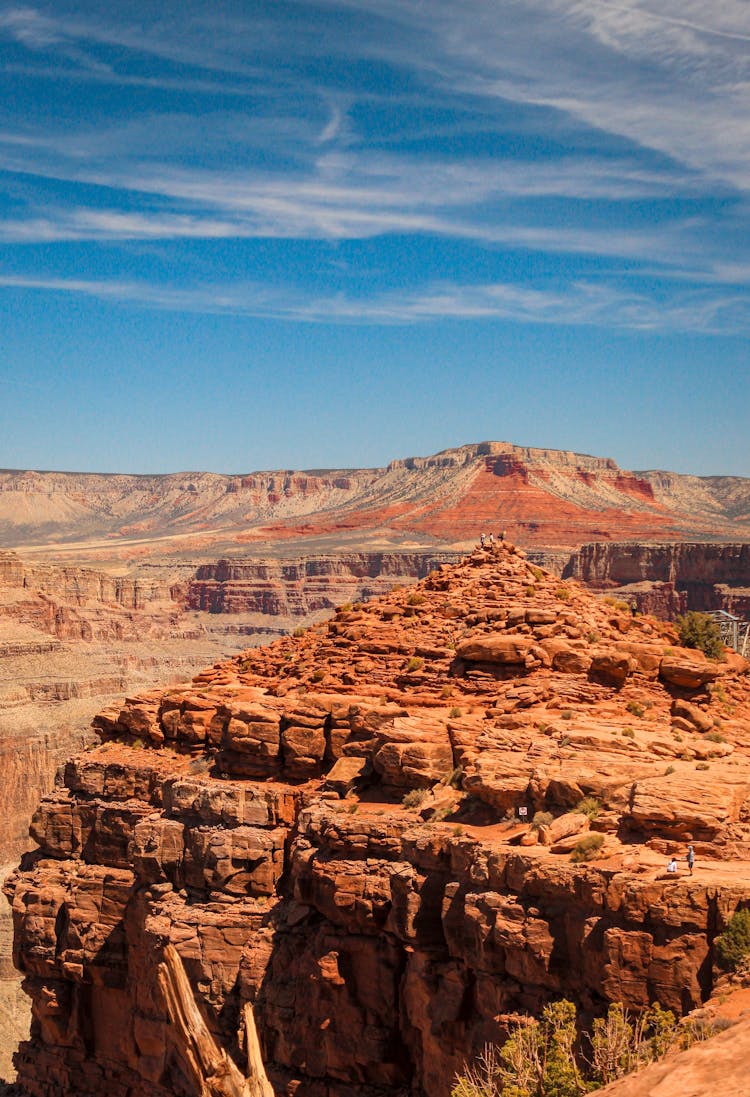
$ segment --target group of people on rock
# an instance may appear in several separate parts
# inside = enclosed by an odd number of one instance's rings
[[[685,858],[687,863],[690,875],[692,875],[695,861],[695,854],[693,845],[688,845],[687,853]],[[672,873],[677,873],[678,869],[677,860],[673,854],[667,866],[667,872]]]
[[[496,544],[496,539],[494,533],[487,535],[481,532],[480,537],[480,548],[492,547]],[[502,543],[505,538],[505,532],[504,530],[497,534],[497,542]]]

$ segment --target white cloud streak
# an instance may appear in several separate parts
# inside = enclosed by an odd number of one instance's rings
[[[124,281],[34,277],[0,275],[0,287],[80,295],[157,310],[270,318],[306,323],[336,323],[397,325],[431,322],[437,320],[505,320],[540,324],[602,326],[648,332],[690,331],[708,334],[738,334],[750,332],[750,295],[746,290],[721,293],[711,289],[682,291],[665,304],[641,290],[635,291],[609,284],[580,281],[558,288],[537,288],[508,283],[492,283],[470,286],[451,283],[435,284],[411,292],[382,294],[365,300],[342,294],[312,297],[253,283],[183,288]]]
[[[750,7],[744,0],[718,0],[709,8],[699,0],[464,0],[320,0],[320,4],[283,4],[252,20],[194,4],[178,9],[167,3],[140,22],[86,5],[74,11],[16,5],[0,8],[0,33],[25,49],[53,75],[117,83],[145,79],[123,67],[122,58],[154,58],[153,86],[218,90],[228,75],[236,92],[253,97],[246,110],[153,112],[62,127],[9,124],[0,133],[0,171],[29,181],[22,200],[5,203],[0,240],[6,247],[68,242],[122,245],[129,241],[294,239],[334,242],[396,235],[468,241],[479,247],[631,261],[689,286],[666,291],[667,303],[611,285],[582,282],[573,266],[563,291],[511,289],[505,285],[428,287],[405,296],[325,296],[314,291],[264,295],[231,285],[203,291],[117,282],[30,279],[26,287],[80,293],[171,308],[232,310],[291,319],[402,323],[447,315],[465,318],[508,317],[538,321],[602,323],[610,306],[614,324],[651,330],[684,325],[686,330],[745,330],[746,303],[739,284],[747,266],[734,254],[750,188]],[[375,143],[354,108],[372,99],[372,92],[313,77],[308,67],[322,51],[335,60],[380,61],[409,78],[417,120],[408,134],[395,128]],[[509,102],[524,110],[539,108],[538,130],[555,148],[547,155],[453,151],[446,137],[439,153],[430,144],[452,113],[460,137],[462,118],[471,117],[493,137],[501,133]],[[688,206],[719,196],[728,204],[721,221]],[[639,219],[638,205],[677,201],[687,207]],[[346,35],[331,33],[344,14],[360,19]],[[711,282],[738,286],[735,296],[706,287]],[[81,187],[95,189],[97,200],[83,201]],[[438,105],[443,121],[430,119],[427,107]],[[332,18],[316,24],[319,8]]]

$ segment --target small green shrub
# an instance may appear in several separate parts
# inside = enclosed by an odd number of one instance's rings
[[[583,836],[576,844],[571,854],[571,860],[575,863],[582,863],[595,859],[597,855],[604,843],[604,835],[600,833],[590,833]]]
[[[672,765],[670,765],[665,768],[664,776],[669,776],[675,772],[675,767]]]
[[[556,589],[555,594],[560,601],[567,602],[570,600],[571,594],[569,588],[561,586]]]
[[[601,804],[595,797],[587,796],[582,799],[576,806],[574,810],[579,813],[583,813],[591,820],[595,819],[598,815],[601,809]]]
[[[645,709],[644,705],[636,701],[632,701],[627,704],[626,708],[629,713],[638,717],[642,717],[644,715]]]
[[[722,743],[726,742],[724,735],[722,735],[720,731],[716,730],[711,730],[706,736],[707,740],[716,743]]]
[[[750,910],[745,909],[736,911],[731,917],[723,934],[716,938],[715,943],[717,956],[720,967],[726,971],[736,971],[750,956]]]
[[[291,635],[296,638],[300,637],[304,635],[306,630],[303,626],[298,626],[293,630]]]
[[[682,646],[701,650],[709,658],[718,659],[722,657],[724,652],[724,645],[721,639],[719,625],[707,614],[691,611],[683,616],[677,618],[676,627]]]
[[[622,729],[622,736],[633,739],[635,738],[635,730],[631,727],[627,726]]]
[[[440,785],[457,789],[461,787],[461,783],[464,775],[463,767],[459,765],[451,771],[440,781]]]
[[[549,826],[552,822],[554,817],[549,811],[537,811],[534,815],[531,824],[531,829],[537,831],[543,826]]]
[[[406,793],[402,800],[402,806],[408,809],[416,808],[422,805],[427,797],[428,793],[426,789],[413,789]]]
[[[700,771],[704,771],[709,769],[709,763],[705,761],[697,762],[695,769]]]
[[[454,719],[461,717],[463,711],[459,708],[454,706],[450,709],[449,716]]]
[[[532,583],[525,588],[525,595],[528,597],[533,597],[536,593],[536,588]]]
[[[530,571],[534,578],[537,582],[542,580],[544,576],[544,571],[540,567],[536,566],[531,566]]]
[[[423,668],[424,664],[424,659],[420,657],[415,656],[410,658],[406,666],[407,673],[415,672]]]
[[[314,682],[319,682],[323,680],[326,674],[325,668],[318,668],[311,674],[311,680]]]
[[[425,600],[424,595],[420,593],[415,591],[408,596],[407,603],[410,606],[418,606],[423,604]]]
[[[353,607],[351,602],[346,602],[338,607],[338,612],[342,613],[346,613],[351,611]]]

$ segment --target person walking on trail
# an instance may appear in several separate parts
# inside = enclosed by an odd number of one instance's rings
[[[480,537],[480,544],[481,548],[485,548],[485,534],[481,532]]]
[[[694,874],[693,873],[693,869],[695,860],[695,854],[693,846],[689,844],[686,859],[690,875]]]

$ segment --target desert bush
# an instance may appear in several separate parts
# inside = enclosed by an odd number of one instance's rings
[[[582,863],[595,859],[604,843],[604,835],[600,833],[590,833],[583,836],[576,844],[571,854],[571,860],[575,863]]]
[[[538,830],[543,826],[547,826],[552,823],[554,816],[549,811],[537,811],[534,815],[531,824],[531,828],[534,830]]]
[[[630,1015],[621,1003],[612,1003],[606,1016],[595,1021],[591,1035],[584,1034],[583,1044],[589,1054],[583,1055],[579,1037],[575,1005],[564,1000],[546,1006],[540,1019],[516,1024],[503,1047],[487,1045],[477,1060],[456,1077],[450,1097],[579,1097],[663,1057],[681,1038],[682,1033],[672,1012],[661,1008],[658,1003],[638,1015]]]
[[[416,808],[420,806],[425,800],[428,794],[427,789],[413,789],[406,793],[402,800],[402,806],[409,809]]]
[[[629,738],[635,738],[635,730],[631,727],[627,726],[622,729],[622,735]]]
[[[682,1048],[688,1048],[695,1043],[704,1041],[731,1027],[735,1022],[729,1018],[721,1016],[712,1018],[698,1016],[687,1021],[683,1026],[681,1044]]]
[[[298,638],[304,635],[306,630],[303,626],[298,626],[293,630],[291,635],[296,638]]]
[[[407,604],[410,606],[418,606],[424,603],[425,599],[423,594],[416,592],[411,593],[407,599]]]
[[[735,912],[730,919],[723,934],[717,937],[715,941],[716,950],[719,966],[726,971],[736,971],[750,956],[750,910],[744,909]]]
[[[439,783],[445,787],[450,787],[455,789],[459,789],[464,775],[464,770],[462,765],[457,766],[444,777]]]
[[[569,588],[561,586],[556,589],[555,594],[558,599],[564,602],[568,602],[571,596]]]
[[[591,820],[595,819],[599,814],[601,807],[600,801],[594,797],[588,796],[582,799],[576,806],[574,811],[585,814]]]
[[[638,717],[642,717],[644,715],[645,709],[644,705],[635,701],[631,701],[627,704],[626,708],[628,712]]]
[[[449,715],[453,719],[461,717],[463,711],[458,707],[453,706],[450,710]]]
[[[323,680],[326,674],[325,668],[318,668],[311,674],[311,681],[315,682],[319,682]]]
[[[406,671],[409,673],[417,671],[423,668],[424,664],[424,659],[417,656],[412,656],[409,660],[406,666]]]
[[[682,616],[677,618],[676,627],[682,646],[702,650],[708,658],[717,659],[722,658],[724,651],[724,645],[721,639],[719,626],[713,618],[706,614],[695,611],[691,611]]]
[[[704,771],[709,769],[709,763],[705,761],[697,762],[695,769],[700,771]]]
[[[726,740],[723,734],[718,730],[712,730],[706,735],[706,739],[712,742],[717,743],[724,743]]]

